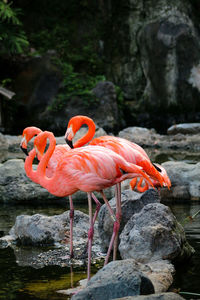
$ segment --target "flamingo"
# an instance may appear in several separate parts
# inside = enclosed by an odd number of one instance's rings
[[[56,145],[55,150],[48,163],[46,170],[46,176],[48,177],[52,177],[56,168],[56,167],[62,156],[64,154],[68,151],[72,150],[71,149],[69,145]],[[36,127],[32,126],[31,127],[27,127],[23,130],[21,144],[20,142],[20,146],[24,153],[28,156],[27,145],[28,147],[28,142],[35,136],[41,133],[43,131],[42,130]],[[69,195],[70,211],[69,215],[70,217],[70,258],[74,258],[73,251],[73,227],[74,213],[74,209],[72,197],[73,196]],[[96,204],[96,209],[93,222],[95,222],[96,219],[101,206],[100,202],[98,200],[94,194],[92,192],[92,197]],[[40,152],[37,156],[38,160],[40,160],[44,152],[46,144],[40,146]],[[35,173],[31,174],[29,174],[29,178],[36,183],[40,183],[39,182],[38,178]],[[27,161],[25,161],[25,165],[24,166],[26,173],[28,173],[27,166]]]
[[[56,144],[56,140],[53,133],[46,131],[39,134],[34,141],[34,148],[26,159],[27,168],[25,169],[28,176],[33,177],[38,176],[39,183],[53,195],[61,197],[71,195],[79,190],[81,190],[88,193],[89,216],[90,222],[90,228],[88,232],[88,268],[87,272],[89,281],[90,277],[91,253],[93,234],[93,222],[92,211],[91,194],[94,190],[100,192],[109,211],[114,222],[114,229],[106,259],[107,261],[115,239],[119,229],[119,224],[117,219],[115,216],[103,191],[106,188],[114,185],[128,178],[143,177],[151,184],[151,181],[148,176],[143,172],[141,167],[135,165],[127,162],[120,156],[109,149],[98,146],[95,147],[89,146],[72,150],[67,152],[63,155],[58,163],[53,175],[50,179],[46,175],[46,167],[55,150]],[[46,145],[48,138],[50,143],[45,154],[41,158],[40,162],[36,171],[32,169],[33,160],[36,154],[40,152]],[[117,200],[116,207],[117,213],[119,209],[119,203]]]
[[[161,172],[161,169],[155,164],[151,163],[150,159],[144,149],[135,143],[129,141],[125,139],[112,136],[104,136],[96,138],[91,141],[95,133],[95,125],[92,119],[86,116],[78,115],[70,119],[65,135],[65,140],[70,146],[74,148],[80,147],[84,145],[89,142],[89,145],[94,146],[100,146],[111,149],[116,153],[123,157],[127,162],[135,164],[141,166],[146,173],[153,179],[155,184],[159,184],[160,186],[167,185],[169,189],[169,187],[171,184],[169,179],[166,173],[165,177]],[[86,135],[73,144],[72,141],[76,133],[84,123],[88,126],[88,130]],[[121,186],[118,182],[116,191],[117,193],[116,199],[118,199],[119,204],[118,217],[119,224],[121,219],[121,199],[120,201],[121,193]],[[116,259],[117,247],[117,237],[114,244],[113,259]],[[130,183],[131,187],[134,188],[137,183],[137,178],[133,178]],[[138,186],[138,190],[142,191],[140,184],[143,180],[141,177]],[[148,183],[146,183],[145,188],[149,188]],[[168,178],[166,181],[166,176]]]
[[[89,146],[90,145],[96,146],[97,145],[108,148],[120,155],[126,160],[131,163],[133,163],[143,167],[143,170],[153,179],[160,183],[160,187],[164,185],[170,187],[171,185],[170,181],[165,170],[165,175],[163,176],[161,168],[158,165],[151,163],[150,159],[144,149],[137,144],[129,141],[123,138],[116,137],[112,136],[103,136],[96,138],[91,141],[91,140],[95,133],[95,125],[92,119],[88,117],[79,115],[78,116],[72,117],[69,122],[65,135],[65,140],[70,146],[75,148],[83,146],[89,142]],[[88,131],[85,136],[84,136],[73,145],[72,141],[76,133],[84,123],[88,126]],[[134,186],[134,184],[131,185]]]

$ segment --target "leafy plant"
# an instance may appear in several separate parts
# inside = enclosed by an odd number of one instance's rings
[[[12,79],[10,78],[6,78],[2,80],[0,85],[3,87],[6,87],[10,85],[12,81]]]
[[[67,102],[75,97],[80,97],[82,100],[84,105],[87,107],[91,104],[98,104],[98,100],[92,93],[92,89],[96,86],[97,82],[105,80],[105,77],[100,75],[95,76],[91,76],[86,74],[74,72],[73,66],[69,63],[63,62],[60,66],[62,70],[63,74],[62,91],[48,108],[48,109],[52,111],[56,111],[60,110],[64,107],[65,107]],[[59,60],[56,62],[60,64],[60,61]]]
[[[11,8],[12,2],[8,3],[8,1],[4,0],[5,1],[0,0],[0,43],[1,41],[0,48],[0,54],[10,54],[8,55],[15,54],[22,54],[25,50],[28,47],[29,43],[25,34],[22,28],[22,24],[20,20],[19,19],[19,15],[21,14],[21,10],[16,8]]]

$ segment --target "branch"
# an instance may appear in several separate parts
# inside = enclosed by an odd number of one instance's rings
[[[8,99],[12,99],[12,98],[15,94],[15,93],[11,91],[0,86],[0,94],[1,94],[8,98]]]

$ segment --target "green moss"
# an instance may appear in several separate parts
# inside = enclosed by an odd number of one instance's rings
[[[92,93],[92,90],[99,81],[104,81],[106,77],[100,75],[92,76],[82,73],[75,72],[73,68],[72,64],[67,63],[65,62],[61,63],[61,61],[57,59],[57,63],[60,67],[62,71],[63,77],[62,88],[60,92],[53,102],[48,108],[49,111],[55,112],[60,110],[66,107],[66,103],[75,97],[80,97],[85,107],[89,107],[91,104],[98,105],[99,101]]]

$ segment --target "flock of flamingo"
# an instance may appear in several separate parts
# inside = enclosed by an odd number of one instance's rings
[[[131,179],[130,184],[132,189],[136,188],[139,192],[143,192],[151,187],[160,187],[165,186],[170,188],[171,184],[170,180],[164,168],[157,164],[153,164],[144,149],[138,145],[125,139],[112,136],[104,136],[92,139],[95,133],[95,125],[92,119],[85,116],[76,116],[70,119],[65,135],[66,145],[56,145],[56,140],[53,133],[48,131],[43,131],[36,127],[28,127],[24,129],[20,146],[27,156],[25,162],[24,168],[27,175],[31,180],[39,184],[46,189],[53,195],[61,197],[69,196],[70,208],[70,258],[73,258],[73,226],[74,210],[72,198],[73,194],[80,190],[87,193],[89,210],[89,219],[90,225],[88,233],[88,260],[87,279],[90,280],[91,253],[94,228],[94,223],[97,217],[101,205],[94,193],[94,191],[100,192],[114,222],[113,232],[105,261],[107,265],[110,254],[113,248],[113,259],[116,259],[117,247],[117,239],[121,218],[121,187],[120,183],[124,180]],[[104,189],[112,186],[115,185],[116,208],[116,213],[114,213],[104,193]],[[73,145],[73,138],[82,125],[88,125],[88,132]],[[34,136],[34,148],[28,153],[27,147],[29,142]],[[36,171],[32,169],[33,161],[36,155],[39,161]],[[93,217],[92,208],[92,198],[96,204],[96,210]],[[47,142],[49,139],[49,145],[46,151]],[[140,177],[139,181],[136,179]]]

